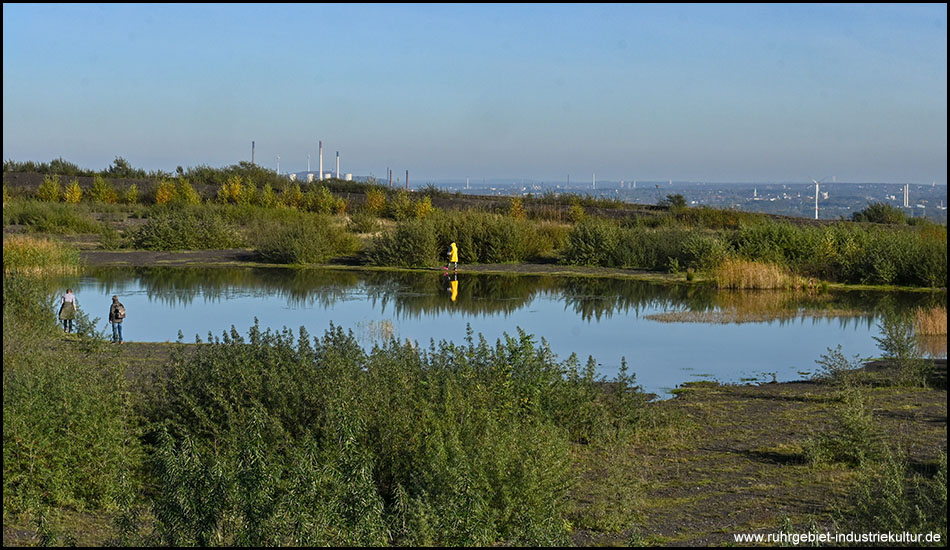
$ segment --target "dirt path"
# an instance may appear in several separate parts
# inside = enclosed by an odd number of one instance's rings
[[[837,506],[848,505],[848,490],[856,480],[857,472],[843,465],[813,466],[803,461],[803,443],[832,424],[838,401],[833,387],[811,383],[788,383],[753,386],[700,385],[661,405],[671,414],[685,416],[691,429],[680,437],[639,446],[635,452],[642,462],[644,488],[641,533],[647,543],[682,546],[733,545],[735,533],[778,533],[788,518],[795,532],[807,532],[809,523],[814,521],[823,529],[834,530],[828,519]],[[905,449],[912,464],[930,464],[947,448],[947,391],[892,388],[871,388],[875,421],[884,440]]]

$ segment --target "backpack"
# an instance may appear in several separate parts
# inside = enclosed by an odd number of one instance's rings
[[[126,311],[123,305],[122,304],[118,304],[115,309],[115,311],[114,318],[119,319],[124,319],[126,316]]]

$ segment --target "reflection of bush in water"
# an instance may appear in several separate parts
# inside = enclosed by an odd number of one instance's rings
[[[356,323],[357,338],[365,342],[385,342],[395,338],[396,332],[392,320],[381,320],[379,321],[371,320],[369,321]]]
[[[333,270],[323,269],[153,267],[149,268],[105,268],[89,270],[89,274],[98,279],[106,293],[119,294],[130,279],[138,278],[152,300],[174,304],[190,304],[199,294],[212,301],[225,299],[236,292],[283,297],[295,306],[317,304],[330,308],[347,297],[353,289],[363,288],[372,303],[394,308],[401,315],[428,315],[446,311],[458,311],[484,315],[515,312],[540,296],[564,302],[568,308],[587,320],[655,308],[697,312],[728,311],[744,315],[784,315],[805,310],[840,316],[843,311],[874,313],[940,306],[945,303],[945,293],[843,292],[789,292],[785,291],[731,292],[719,291],[712,285],[663,285],[643,281],[601,278],[463,274],[459,279],[457,301],[447,300],[444,277],[430,273]]]

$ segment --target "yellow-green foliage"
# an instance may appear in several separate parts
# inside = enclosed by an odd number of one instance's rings
[[[118,202],[118,195],[112,185],[106,182],[104,178],[97,173],[94,177],[93,184],[89,191],[89,197],[93,202],[112,204]]]
[[[404,190],[399,190],[389,199],[387,207],[387,216],[397,221],[404,221],[410,219],[413,214],[413,210],[411,200],[408,192]]]
[[[571,205],[568,214],[568,219],[573,223],[578,223],[582,221],[586,217],[586,212],[584,208],[578,201],[574,200]]]
[[[63,196],[66,203],[77,204],[81,201],[83,192],[79,185],[78,180],[73,180],[70,184],[66,186]]]
[[[304,203],[304,196],[298,183],[293,183],[293,184],[286,186],[283,191],[280,198],[280,204],[287,207],[298,209],[302,207]]]
[[[427,195],[413,204],[413,210],[415,218],[420,219],[426,218],[433,213],[434,209],[430,197]]]
[[[241,176],[236,174],[228,177],[227,181],[219,187],[217,195],[218,202],[228,204],[241,204],[242,199],[245,195],[244,194],[243,184]]]
[[[138,200],[138,188],[136,184],[131,184],[124,194],[123,201],[127,204],[136,204]]]
[[[734,289],[779,289],[791,287],[794,280],[788,270],[775,264],[746,260],[738,258],[728,258],[715,268],[714,273],[719,288]]]
[[[201,197],[190,183],[184,179],[180,179],[176,187],[176,194],[175,201],[181,204],[196,205],[201,204]]]
[[[176,195],[174,182],[162,179],[159,183],[155,192],[155,204],[160,205],[169,204],[174,200]]]
[[[3,240],[3,259],[4,273],[16,272],[33,275],[73,273],[79,269],[79,251],[58,241],[25,235],[12,235]]]
[[[278,202],[277,196],[269,182],[265,184],[256,198],[257,205],[262,207],[269,208],[276,206]]]
[[[386,194],[382,189],[371,188],[366,191],[365,196],[364,210],[368,213],[374,216],[380,216],[386,211]]]
[[[257,198],[257,188],[253,181],[247,181],[242,186],[240,194],[237,199],[237,203],[244,206],[254,205]]]
[[[40,200],[50,202],[59,202],[61,198],[61,186],[58,175],[51,176],[47,175],[37,191],[37,198]]]
[[[915,327],[917,335],[947,335],[947,311],[945,307],[933,307],[929,308],[917,308],[915,312]]]
[[[512,199],[509,206],[509,210],[508,214],[513,218],[518,219],[526,219],[526,213],[523,202],[523,198],[517,197]]]

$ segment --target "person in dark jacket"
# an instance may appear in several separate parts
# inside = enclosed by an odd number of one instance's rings
[[[119,300],[117,296],[113,296],[109,314],[109,321],[111,324],[113,332],[113,337],[112,342],[114,343],[123,344],[122,327],[122,321],[124,320],[126,312],[123,304]]]

